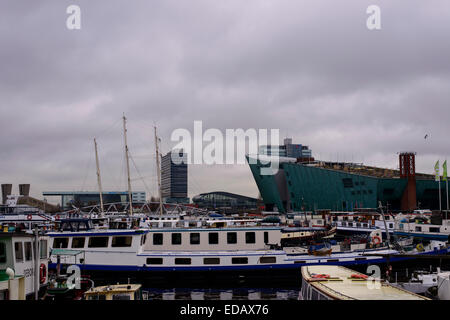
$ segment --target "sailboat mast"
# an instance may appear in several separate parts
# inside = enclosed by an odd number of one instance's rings
[[[100,201],[100,207],[101,213],[103,216],[104,209],[102,193],[102,188],[100,171],[98,154],[96,138],[94,138],[95,153],[96,159],[97,177],[99,191]]]
[[[129,211],[130,215],[133,215],[132,197],[131,186],[130,173],[129,158],[127,140],[126,118],[123,114],[123,123],[124,135],[125,155],[126,160],[127,176],[128,186],[129,206]]]
[[[160,161],[159,148],[158,144],[157,129],[155,125],[154,130],[155,137],[156,157],[157,174],[158,184],[160,208],[160,215],[164,214],[163,213],[163,204],[162,197],[161,178]]]

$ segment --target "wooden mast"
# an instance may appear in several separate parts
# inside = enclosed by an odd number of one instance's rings
[[[127,140],[126,118],[123,114],[123,124],[124,134],[125,154],[126,161],[127,175],[128,188],[129,204],[129,211],[130,215],[133,215],[132,197],[131,184],[130,175],[129,158]]]
[[[96,159],[97,177],[98,186],[99,190],[100,202],[100,211],[103,216],[104,208],[102,192],[102,188],[100,171],[98,154],[96,138],[94,138],[95,153]]]
[[[154,126],[155,142],[156,153],[156,157],[157,175],[158,183],[160,210],[160,215],[164,214],[163,213],[163,204],[162,197],[161,180],[161,176],[160,159],[159,150],[158,143],[159,145],[157,134],[157,130],[156,126]]]

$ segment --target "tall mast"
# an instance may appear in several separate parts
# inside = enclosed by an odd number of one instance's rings
[[[133,215],[132,198],[131,186],[130,175],[129,158],[127,140],[126,118],[123,114],[123,119],[124,137],[125,153],[127,172],[128,189],[129,203],[129,211],[130,215]]]
[[[99,191],[100,201],[100,207],[101,213],[103,216],[104,209],[102,193],[102,188],[100,171],[98,154],[96,138],[94,138],[95,153],[96,159],[97,177]]]
[[[156,158],[157,173],[158,185],[159,194],[160,210],[160,215],[164,214],[163,213],[163,203],[162,198],[161,179],[160,160],[159,150],[158,143],[159,145],[157,134],[157,129],[155,125],[154,130],[155,138]]]

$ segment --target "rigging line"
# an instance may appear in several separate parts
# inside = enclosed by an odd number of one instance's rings
[[[134,166],[137,172],[145,187],[150,196],[152,196],[152,194],[147,185],[145,182],[145,181],[142,176],[130,152],[128,152],[129,154],[129,158],[131,159]]]
[[[108,127],[107,127],[103,130],[99,132],[96,135],[97,140],[102,136],[110,130],[115,126],[121,121],[122,121],[122,118],[120,118],[116,120],[113,124]]]

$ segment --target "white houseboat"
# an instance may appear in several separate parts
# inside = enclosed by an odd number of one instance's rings
[[[210,275],[214,277],[218,272],[233,276],[245,273],[256,276],[258,272],[267,273],[281,269],[295,271],[303,265],[321,264],[344,265],[376,263],[383,263],[386,259],[375,254],[395,254],[400,252],[384,246],[379,241],[372,243],[333,243],[323,255],[319,248],[312,250],[300,247],[284,248],[280,247],[282,231],[280,227],[273,226],[255,227],[236,227],[217,228],[213,227],[191,228],[152,228],[128,230],[106,230],[90,229],[89,224],[80,219],[76,222],[62,222],[63,231],[49,232],[52,250],[50,268],[56,268],[58,263],[62,265],[77,264],[85,272],[100,273],[104,275],[108,272],[116,273],[123,271],[124,275],[139,274],[162,276],[169,272],[171,278],[175,275],[174,271],[180,271],[185,276],[185,272],[200,272],[200,278]],[[414,248],[408,253],[427,254],[447,253],[448,249],[445,243],[436,241],[424,247],[420,252]],[[408,259],[403,257],[391,257],[390,261]],[[285,272],[278,272],[278,275],[285,276]],[[366,256],[367,252],[374,255]]]

